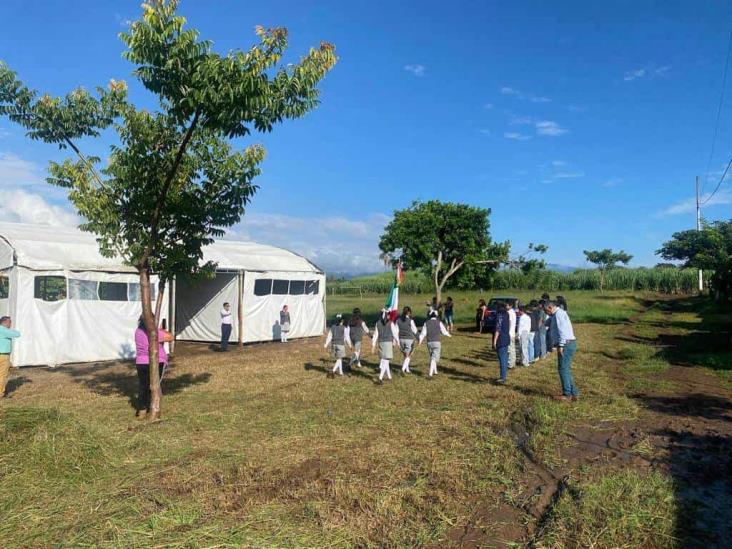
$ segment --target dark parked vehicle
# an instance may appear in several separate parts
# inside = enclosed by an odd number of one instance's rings
[[[485,332],[492,333],[494,332],[496,319],[497,305],[500,302],[511,303],[514,309],[518,308],[520,305],[520,300],[515,297],[510,297],[498,297],[492,298],[488,301],[486,311],[483,320],[483,328]]]

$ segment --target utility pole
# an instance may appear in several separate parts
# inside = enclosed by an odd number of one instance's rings
[[[701,231],[701,211],[700,207],[699,184],[699,176],[696,176],[696,227],[697,231]],[[698,274],[698,289],[700,294],[703,293],[703,273],[702,269],[699,269]]]

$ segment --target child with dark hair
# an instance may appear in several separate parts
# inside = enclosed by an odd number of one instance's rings
[[[413,312],[409,306],[403,308],[402,314],[398,317],[396,322],[399,338],[399,345],[404,358],[402,368],[402,374],[406,373],[410,373],[409,365],[414,348],[414,343],[417,336],[417,328],[411,316]]]
[[[428,319],[422,329],[419,340],[420,345],[426,337],[430,359],[429,378],[432,379],[437,373],[437,366],[441,356],[441,335],[452,337],[444,325],[439,319],[438,311],[431,311]]]
[[[349,367],[350,368],[354,366],[361,367],[360,357],[362,346],[362,340],[364,336],[369,336],[370,333],[367,324],[362,320],[360,308],[354,308],[348,323],[349,335],[352,344],[353,352],[350,360]]]
[[[350,347],[352,347],[349,335],[349,330],[348,326],[344,326],[344,322],[341,314],[337,314],[334,324],[330,328],[324,345],[324,349],[331,345],[331,353],[335,361],[333,369],[329,374],[330,378],[337,372],[343,377],[342,362],[346,352],[345,349],[346,344]]]
[[[399,334],[395,324],[390,320],[388,309],[382,309],[380,318],[377,322],[373,333],[372,344],[373,351],[378,343],[379,347],[380,367],[380,374],[378,380],[379,384],[383,384],[383,379],[385,376],[391,381],[390,362],[393,358],[393,346],[399,346]]]

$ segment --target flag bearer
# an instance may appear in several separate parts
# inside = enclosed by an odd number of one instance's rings
[[[414,344],[418,333],[415,323],[411,316],[413,311],[408,306],[403,309],[401,316],[397,319],[396,324],[398,329],[399,341],[400,347],[404,357],[402,368],[402,373],[410,373],[409,365],[414,348]]]
[[[342,361],[346,354],[345,348],[346,344],[350,347],[353,347],[349,335],[349,327],[345,325],[341,314],[337,314],[335,322],[330,328],[324,346],[326,349],[330,344],[332,356],[335,358],[335,363],[332,371],[330,372],[329,377],[333,377],[336,372],[343,377]]]
[[[429,379],[437,374],[437,365],[440,359],[441,351],[441,335],[451,337],[450,333],[439,319],[439,314],[437,310],[432,310],[427,321],[422,328],[419,339],[420,346],[424,339],[427,338],[427,344],[430,357]]]
[[[390,362],[393,358],[393,346],[399,346],[399,334],[395,325],[391,320],[389,316],[389,312],[386,308],[382,310],[380,319],[377,322],[373,333],[372,344],[374,350],[378,342],[379,347],[380,367],[379,383],[383,385],[383,379],[385,375],[391,381]]]

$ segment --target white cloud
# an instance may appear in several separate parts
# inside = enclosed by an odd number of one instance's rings
[[[537,134],[541,136],[557,136],[562,135],[568,132],[568,130],[564,129],[557,123],[553,121],[537,121],[535,124]]]
[[[426,71],[426,66],[419,64],[408,64],[404,66],[404,70],[411,73],[416,77],[420,77],[424,76]]]
[[[671,66],[663,66],[654,70],[653,72],[655,76],[664,76],[671,68]]]
[[[624,81],[632,81],[644,77],[646,73],[646,69],[642,68],[626,72],[624,76]]]
[[[378,240],[383,228],[392,218],[383,214],[374,214],[362,219],[357,220],[334,216],[330,217],[310,218],[291,216],[280,214],[264,214],[252,213],[245,216],[240,224],[229,231],[229,238],[239,238],[287,248],[304,256],[311,260],[329,273],[343,273],[354,274],[375,272],[384,268],[379,256]]]
[[[574,170],[572,171],[560,171],[554,174],[553,178],[558,179],[578,178],[586,176],[584,172],[580,170]]]
[[[601,186],[606,188],[610,188],[618,186],[622,184],[623,180],[619,178],[612,178],[605,181],[601,184]]]
[[[638,79],[664,77],[670,71],[672,67],[668,65],[653,68],[647,67],[642,67],[634,70],[628,71],[624,74],[623,80],[626,82],[630,82]]]
[[[491,135],[491,130],[487,128],[480,128],[479,127],[478,132],[484,135]]]
[[[499,89],[501,94],[506,95],[513,96],[521,100],[524,100],[536,103],[547,103],[552,102],[550,98],[543,96],[537,96],[530,93],[525,93],[517,89],[506,86]]]
[[[0,187],[17,186],[36,185],[45,183],[40,167],[34,163],[23,159],[14,154],[7,152],[0,152]]]
[[[488,110],[493,109],[494,105],[491,103],[485,103],[483,106],[484,109]]]
[[[509,125],[522,125],[533,124],[534,122],[533,117],[526,116],[512,115],[509,121]]]
[[[30,193],[25,190],[16,188],[0,190],[0,202],[3,206],[0,210],[0,221],[40,224],[55,226],[77,226],[80,221],[79,217],[68,208],[48,203],[43,197],[38,194]]]
[[[566,164],[566,162],[561,160],[554,160],[551,162],[552,166],[557,167],[565,166]]]
[[[520,132],[505,132],[504,135],[505,138],[515,140],[527,140],[531,139],[531,136],[519,133]]]
[[[657,217],[662,217],[683,214],[688,214],[696,211],[696,198],[692,197],[678,202],[666,208],[657,214]],[[725,189],[718,192],[710,198],[711,193],[704,194],[699,200],[705,208],[716,205],[732,204],[732,190]]]
[[[0,139],[10,136],[10,132],[5,129],[6,128],[0,127]]]

